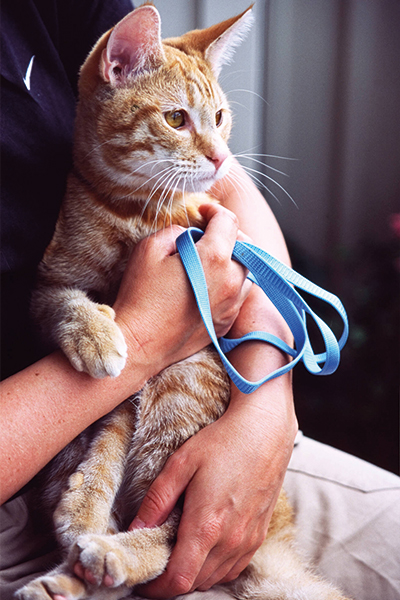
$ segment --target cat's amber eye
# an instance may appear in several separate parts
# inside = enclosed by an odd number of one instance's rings
[[[185,124],[185,115],[184,111],[180,110],[176,110],[174,111],[170,111],[165,114],[165,118],[168,124],[169,125],[173,128],[177,129],[181,127]]]
[[[216,112],[215,118],[216,126],[219,127],[221,125],[222,121],[222,110],[220,110]]]

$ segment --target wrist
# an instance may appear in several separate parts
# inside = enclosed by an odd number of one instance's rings
[[[251,394],[243,394],[232,382],[231,387],[231,398],[229,409],[233,411],[257,411],[260,421],[260,427],[264,426],[269,431],[273,427],[280,431],[289,444],[293,443],[298,429],[298,425],[294,406],[292,380],[292,373],[290,372],[268,381]],[[285,365],[290,359],[285,353],[265,342],[254,341],[243,343],[229,353],[229,359],[241,375],[250,381],[255,382]]]
[[[278,452],[283,449],[288,461],[292,451],[298,427],[293,398],[291,378],[290,374],[286,374],[266,383],[251,394],[246,395],[239,391],[233,383],[231,387],[231,397],[227,412],[230,418],[243,422],[246,427],[251,427],[256,438],[260,433],[266,444],[275,446]]]
[[[162,370],[165,366],[159,354],[151,350],[151,341],[148,337],[144,335],[145,331],[136,320],[131,315],[129,319],[123,314],[116,312],[116,322],[120,328],[128,348],[126,365],[119,377],[124,376],[132,377],[137,384],[137,388],[141,389],[148,380]]]
[[[293,346],[293,336],[287,323],[278,310],[265,294],[264,291],[255,284],[253,284],[252,288],[241,309],[238,316],[229,333],[228,337],[235,338],[239,338],[252,331],[263,331],[268,332],[280,338],[290,346]]]

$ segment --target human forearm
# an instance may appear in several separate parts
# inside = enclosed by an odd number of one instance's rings
[[[97,380],[75,370],[61,352],[55,352],[1,383],[1,411],[2,433],[0,437],[1,502],[3,502],[26,483],[56,454],[85,428],[111,410],[131,394],[140,389],[146,377],[144,370],[133,366],[122,373],[120,377]]]
[[[290,264],[290,258],[282,232],[271,210],[263,197],[238,163],[234,162],[231,169],[231,173],[213,192],[221,203],[235,213],[239,220],[241,230],[251,238],[252,242],[264,249],[286,264]],[[254,285],[243,306],[228,336],[235,338],[240,337],[251,331],[260,330],[272,333],[291,345],[292,337],[289,327],[278,311],[258,286]],[[284,365],[289,358],[280,351],[264,342],[249,342],[239,346],[229,354],[229,358],[242,375],[251,381],[257,381],[267,374]],[[291,377],[288,375],[268,383],[268,389],[281,392],[282,401],[291,403]],[[251,401],[255,402],[259,395],[265,397],[265,385],[262,393],[251,394]],[[238,397],[238,391],[233,388],[233,397]]]

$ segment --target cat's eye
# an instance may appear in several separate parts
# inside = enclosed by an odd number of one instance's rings
[[[184,111],[180,110],[173,110],[175,111],[170,111],[165,114],[165,118],[168,124],[169,125],[173,128],[177,129],[181,127],[185,124],[185,115]]]
[[[215,118],[216,126],[219,127],[221,125],[222,121],[222,110],[220,110],[216,112]]]

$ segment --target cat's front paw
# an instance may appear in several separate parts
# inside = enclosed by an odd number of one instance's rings
[[[91,302],[89,306],[77,306],[73,319],[61,323],[58,328],[57,337],[61,347],[75,369],[86,372],[94,378],[102,378],[108,376],[117,377],[125,366],[127,355],[127,347],[122,333],[118,325],[114,322],[115,314],[112,308],[106,305],[97,305]]]

